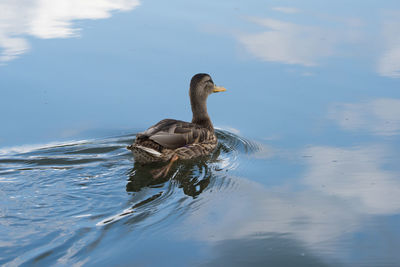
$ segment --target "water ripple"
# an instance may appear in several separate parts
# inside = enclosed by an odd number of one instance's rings
[[[219,142],[215,151],[209,156],[197,159],[177,162],[166,177],[161,179],[154,179],[150,172],[163,164],[157,164],[142,166],[134,163],[132,155],[125,147],[133,141],[136,135],[127,135],[108,138],[6,148],[0,149],[1,216],[1,224],[6,226],[6,230],[0,230],[3,239],[0,245],[0,250],[7,253],[0,253],[0,264],[8,265],[30,263],[55,263],[59,259],[89,253],[85,245],[93,248],[102,242],[104,233],[120,225],[133,226],[137,229],[156,231],[161,231],[164,225],[182,219],[188,214],[197,210],[202,203],[197,201],[200,194],[205,191],[235,190],[235,183],[226,175],[237,168],[240,155],[256,154],[259,149],[257,144],[224,130],[216,130]],[[54,240],[54,244],[42,242],[50,237]],[[73,247],[75,252],[70,252]]]

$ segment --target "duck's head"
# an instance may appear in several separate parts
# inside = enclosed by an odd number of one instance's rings
[[[215,85],[210,75],[204,73],[201,73],[194,75],[191,80],[189,93],[191,100],[191,101],[195,99],[198,100],[206,100],[208,96],[209,95],[213,93],[226,91],[225,87],[220,87]]]
[[[203,124],[203,122],[208,121],[212,125],[208,115],[207,110],[206,101],[209,95],[213,93],[226,91],[225,87],[220,87],[215,85],[210,75],[204,73],[200,73],[193,76],[190,83],[189,95],[190,95],[191,106],[193,114],[193,118],[192,122],[200,124]]]

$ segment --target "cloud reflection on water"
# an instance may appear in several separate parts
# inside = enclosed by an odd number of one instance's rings
[[[240,177],[231,177],[233,186],[230,191],[221,191],[217,193],[209,191],[203,192],[201,202],[197,204],[196,209],[184,223],[188,229],[181,232],[188,233],[194,223],[199,221],[204,222],[195,232],[191,231],[187,238],[196,238],[204,241],[217,242],[233,239],[237,240],[253,237],[267,233],[280,234],[293,238],[304,243],[309,247],[315,247],[319,252],[330,251],[337,251],[341,239],[347,234],[357,232],[365,223],[370,215],[391,215],[400,213],[400,182],[396,178],[398,174],[383,168],[390,153],[383,147],[374,146],[345,148],[313,146],[301,152],[310,156],[305,159],[306,170],[299,184],[304,186],[303,190],[295,189],[287,185],[275,187],[266,187],[259,183]],[[268,179],[268,173],[264,179]]]
[[[306,66],[313,66],[317,65],[320,58],[332,55],[334,50],[335,45],[338,41],[333,33],[316,26],[308,26],[300,25],[280,20],[268,18],[251,18],[250,20],[258,25],[266,27],[268,30],[260,33],[240,34],[238,39],[250,53],[265,61],[279,62],[289,64],[298,64]]]
[[[342,199],[338,199],[316,192],[312,194],[308,191],[294,192],[284,188],[276,189],[268,189],[258,183],[241,178],[232,178],[238,192],[220,192],[213,194],[208,191],[203,193],[204,202],[198,205],[198,209],[184,222],[188,229],[196,222],[201,221],[206,223],[186,237],[194,237],[201,240],[214,242],[230,239],[241,239],[264,233],[287,234],[311,246],[323,242],[334,239],[346,232],[354,230],[359,223],[359,214],[354,212]]]
[[[364,130],[376,135],[387,136],[398,135],[400,131],[400,99],[386,98],[376,99],[368,102],[352,103],[339,103],[335,104],[330,108],[329,117],[338,123],[339,126],[346,130],[357,131]]]
[[[307,20],[315,21],[310,25],[306,25],[299,23],[295,23],[284,20],[267,17],[262,18],[250,17],[249,20],[257,25],[265,27],[267,29],[261,32],[242,33],[235,36],[238,40],[248,52],[260,60],[288,64],[296,64],[309,67],[319,65],[321,60],[344,54],[350,55],[356,53],[361,49],[371,49],[372,46],[374,51],[369,59],[377,62],[375,67],[378,75],[394,78],[400,78],[400,20],[398,19],[400,12],[396,11],[391,13],[383,18],[378,18],[378,25],[382,25],[380,29],[372,35],[367,34],[367,21],[357,18],[335,17],[316,13],[304,12],[307,16]],[[288,19],[293,20],[293,14],[301,12],[297,9],[292,7],[273,7],[272,10],[286,14]],[[374,38],[379,34],[383,37],[380,41]],[[334,27],[326,26],[333,23]],[[351,46],[344,46],[349,43]],[[374,48],[375,44],[379,48]]]
[[[400,78],[400,18],[400,11],[393,13],[393,16],[389,16],[389,19],[385,19],[383,23],[382,30],[384,41],[384,50],[379,59],[378,62],[377,70],[380,75],[395,78]]]
[[[2,10],[2,14],[0,18],[0,62],[4,62],[9,61],[28,51],[30,47],[29,43],[24,36],[29,35],[38,38],[46,39],[55,38],[67,38],[79,36],[79,28],[74,27],[73,20],[92,19],[101,19],[110,17],[113,11],[125,11],[130,10],[140,5],[139,0],[44,0],[28,1],[18,0],[19,1],[10,0],[0,1],[0,10]]]
[[[341,199],[346,200],[349,206],[353,206],[354,210],[362,214],[394,214],[400,212],[400,182],[397,178],[398,174],[392,171],[386,170],[383,167],[390,155],[384,147],[376,146],[368,146],[351,148],[321,147],[315,146],[306,150],[307,154],[313,156],[308,158],[307,162],[310,167],[305,177],[304,181],[310,188],[326,195]]]

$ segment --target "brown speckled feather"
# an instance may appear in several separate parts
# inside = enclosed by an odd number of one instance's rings
[[[136,161],[141,162],[166,161],[170,159],[174,153],[183,159],[187,159],[208,154],[215,148],[217,141],[213,131],[196,124],[172,119],[165,119],[150,127],[144,132],[138,134],[134,143],[134,144],[127,148],[133,151]],[[158,156],[143,150],[143,147],[152,149],[162,154]]]

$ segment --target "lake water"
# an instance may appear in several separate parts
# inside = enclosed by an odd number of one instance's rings
[[[224,1],[68,0],[45,1],[1,0],[0,5],[0,265],[79,266],[400,266],[400,3],[396,1]],[[191,119],[188,91],[190,77],[199,72],[210,73],[216,84],[226,87],[227,92],[209,96],[208,111],[217,130],[219,145],[209,157],[177,162],[167,177],[153,180],[149,172],[158,166],[137,166],[126,146],[134,141],[135,134],[164,118]]]

